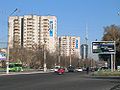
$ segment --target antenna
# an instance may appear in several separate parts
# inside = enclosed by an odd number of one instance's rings
[[[117,15],[120,16],[120,9],[118,7],[118,10]]]
[[[88,42],[88,27],[86,23],[86,27],[85,36],[86,45]]]

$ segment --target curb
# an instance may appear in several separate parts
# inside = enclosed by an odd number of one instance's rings
[[[120,76],[89,76],[92,78],[105,79],[120,79]]]
[[[45,73],[51,73],[49,72],[37,71],[39,72],[26,72],[14,73],[5,74],[4,72],[4,74],[0,74],[0,76],[4,76],[11,75],[23,75],[26,74],[24,75],[29,74],[37,74],[42,73],[40,74]]]

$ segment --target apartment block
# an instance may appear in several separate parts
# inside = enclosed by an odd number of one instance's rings
[[[23,47],[29,49],[31,49],[38,46],[42,46],[45,45],[48,51],[49,50],[50,52],[54,52],[56,50],[57,32],[57,18],[54,16],[46,16],[30,15],[26,15],[22,16],[10,16],[9,19],[8,24],[9,22],[9,46],[10,48],[17,47]]]
[[[61,54],[62,55],[68,56],[73,55],[79,58],[81,57],[80,54],[80,37],[72,36],[63,36],[59,37],[59,46]]]

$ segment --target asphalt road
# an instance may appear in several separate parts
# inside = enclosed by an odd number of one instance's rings
[[[85,73],[66,73],[63,75],[59,75],[52,73],[40,73],[42,74],[37,74],[21,75],[10,75],[0,76],[0,90],[109,90],[115,86],[119,84],[118,83],[117,80],[111,79],[104,79],[92,78],[85,75],[83,74]]]

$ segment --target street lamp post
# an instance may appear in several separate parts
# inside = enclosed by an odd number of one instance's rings
[[[44,38],[44,72],[48,71],[47,70],[46,61],[46,42]]]
[[[59,51],[58,62],[58,63],[60,67],[61,56]]]
[[[7,51],[7,55],[6,68],[6,74],[9,74],[9,48],[10,50],[9,46],[9,42],[10,44],[9,39],[9,21],[8,23],[8,44]],[[14,14],[18,9],[15,9],[10,15],[10,16]]]

